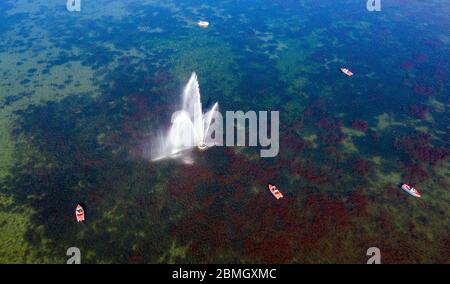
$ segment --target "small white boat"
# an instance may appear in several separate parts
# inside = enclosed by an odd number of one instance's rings
[[[411,195],[415,197],[416,197],[420,198],[421,196],[421,195],[415,188],[410,186],[406,184],[402,184],[401,188],[406,192]]]
[[[200,27],[203,28],[207,28],[209,26],[209,22],[205,21],[200,21],[196,24]]]

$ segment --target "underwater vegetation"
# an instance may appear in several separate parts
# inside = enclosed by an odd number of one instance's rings
[[[365,11],[365,6],[345,1],[345,5],[336,1],[260,1],[243,4],[238,1],[216,1],[213,5],[200,1],[113,1],[99,0],[78,14],[70,14],[54,2],[44,4],[31,1],[0,3],[0,112],[0,209],[0,263],[65,263],[67,247],[77,246],[83,253],[83,263],[366,263],[366,249],[375,246],[381,249],[383,263],[449,263],[450,256],[448,106],[450,60],[446,21],[448,14],[439,0],[403,5],[402,1],[393,1],[383,8],[383,18]],[[193,149],[193,164],[187,165],[171,160],[151,161],[149,146],[159,129],[169,130],[171,113],[180,108],[179,95],[194,70],[199,75],[203,112],[219,101],[221,111],[280,110],[280,154],[274,158],[261,159],[256,149],[245,147],[214,147],[202,152]],[[405,194],[397,185],[402,182],[414,185],[422,194],[422,198],[415,199]],[[86,221],[78,225],[73,214],[78,202],[86,204]],[[276,184],[285,197],[276,201],[267,189],[268,182]],[[351,79],[338,71],[343,65],[356,73]],[[198,19],[207,19],[211,24],[206,30],[196,27]]]

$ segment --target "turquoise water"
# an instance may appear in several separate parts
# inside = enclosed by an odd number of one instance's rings
[[[83,1],[80,12],[68,12],[63,1],[8,1],[0,3],[0,125],[1,129],[0,174],[0,262],[65,263],[67,247],[78,246],[85,263],[365,263],[367,248],[380,247],[383,263],[441,263],[449,260],[449,123],[450,7],[444,0],[421,1],[382,1],[382,12],[368,12],[365,1],[186,1]],[[168,126],[172,112],[177,109],[182,89],[194,70],[198,75],[203,103],[219,101],[221,111],[280,111],[280,154],[274,158],[259,158],[259,148],[215,147],[205,152],[194,152],[194,165],[184,165],[175,161],[151,162],[145,152],[156,131]],[[77,225],[73,212],[78,201],[86,204],[87,222]],[[405,194],[397,185],[403,182],[413,185],[423,194],[419,200]],[[285,197],[277,202],[266,188],[268,181],[276,184]],[[356,74],[349,78],[339,71],[339,67],[348,67]],[[203,30],[196,25],[198,20],[208,20],[211,26]]]

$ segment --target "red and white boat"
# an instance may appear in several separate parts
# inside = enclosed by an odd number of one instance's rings
[[[77,222],[81,222],[85,221],[85,213],[83,207],[79,204],[77,204],[76,209],[75,215],[76,215]]]
[[[209,26],[209,22],[205,21],[200,21],[196,24],[200,27],[203,28],[207,28]]]
[[[401,188],[406,192],[411,195],[415,197],[421,197],[421,195],[415,188],[410,186],[406,184],[402,184]]]
[[[268,188],[277,200],[283,198],[283,194],[278,190],[276,186],[269,183],[268,186]]]
[[[340,71],[348,76],[353,76],[353,72],[352,72],[347,68],[340,68]]]

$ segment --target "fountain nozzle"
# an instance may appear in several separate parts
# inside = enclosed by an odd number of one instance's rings
[[[204,151],[208,149],[208,147],[204,142],[203,144],[199,144],[197,147],[200,151]]]

